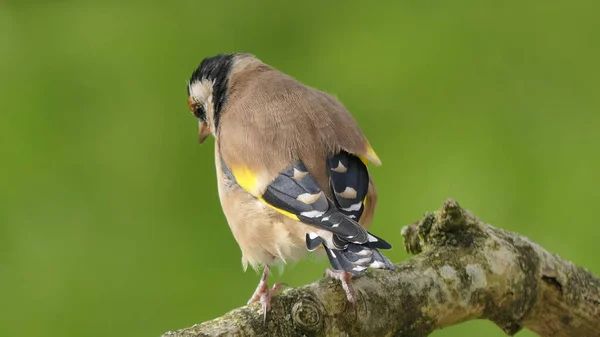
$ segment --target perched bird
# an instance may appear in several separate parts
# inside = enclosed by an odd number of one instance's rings
[[[367,169],[367,162],[382,164],[354,119],[344,106],[331,95],[307,86],[266,64],[251,54],[233,53],[205,58],[191,76],[187,88],[189,108],[199,122],[199,143],[203,142],[211,133],[215,139],[215,159],[219,198],[229,226],[242,252],[242,263],[245,271],[249,263],[257,271],[264,268],[258,287],[248,302],[261,301],[265,316],[270,307],[271,298],[284,284],[275,284],[271,290],[266,282],[271,265],[301,258],[307,251],[324,250],[333,268],[326,271],[328,275],[340,280],[350,302],[355,303],[355,295],[351,285],[351,277],[360,274],[369,267],[394,270],[393,264],[376,249],[391,249],[387,242],[366,231],[373,218],[377,200],[376,189]]]

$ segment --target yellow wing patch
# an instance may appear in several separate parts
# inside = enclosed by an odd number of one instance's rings
[[[367,167],[369,161],[373,163],[377,166],[378,166],[382,165],[381,161],[377,155],[372,147],[368,144],[367,143],[366,148],[366,149],[364,154],[355,154]]]
[[[294,220],[299,221],[299,218],[295,215],[289,212],[273,206],[265,201],[262,197],[257,198],[262,202],[267,205],[273,209],[286,216]]]
[[[366,154],[366,158],[372,162],[377,166],[378,166],[382,165],[381,161],[377,155],[372,147],[368,144],[367,145]]]
[[[234,166],[231,168],[231,172],[235,179],[238,184],[245,190],[252,195],[256,197],[259,195],[258,176],[247,167],[245,166]]]
[[[369,161],[365,156],[359,155],[356,156],[366,165],[364,166],[368,166],[368,163]]]
[[[246,191],[250,194],[258,198],[261,202],[277,211],[282,214],[290,218],[298,221],[299,219],[297,216],[289,212],[273,206],[265,201],[260,194],[261,194],[259,183],[259,175],[252,171],[248,167],[244,166],[234,166],[231,168],[231,172],[235,179],[238,184]]]

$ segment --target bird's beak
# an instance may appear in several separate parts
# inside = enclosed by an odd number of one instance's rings
[[[199,143],[202,144],[206,138],[212,134],[212,130],[211,130],[209,125],[205,122],[199,121]]]

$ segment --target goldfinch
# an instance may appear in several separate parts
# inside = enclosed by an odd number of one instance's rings
[[[363,273],[368,267],[393,270],[395,266],[377,249],[390,249],[391,245],[368,231],[377,203],[377,191],[367,169],[367,162],[380,166],[380,160],[352,116],[342,104],[331,95],[305,85],[264,63],[253,55],[244,53],[231,53],[205,58],[193,72],[187,86],[189,108],[199,122],[199,142],[203,143],[210,134],[215,138],[215,158],[218,192],[224,215],[241,250],[244,271],[250,264],[257,272],[263,267],[263,273],[257,288],[247,304],[260,301],[265,315],[270,308],[271,297],[284,285],[278,282],[270,290],[266,280],[271,266],[300,258],[309,251],[324,250],[333,269],[327,269],[327,275],[340,280],[350,302],[355,305],[355,295],[351,285],[351,277]]]

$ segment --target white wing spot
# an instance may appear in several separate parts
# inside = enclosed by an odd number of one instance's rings
[[[332,168],[331,170],[339,173],[343,173],[347,172],[347,168],[343,165],[341,161],[338,161],[338,166],[336,168]]]
[[[320,236],[317,233],[313,232],[309,232],[308,234],[310,239],[313,240],[317,238],[318,237]]]
[[[352,211],[356,211],[360,210],[361,206],[362,206],[362,202],[357,202],[359,203],[354,204],[347,208],[342,208],[342,210],[350,212]]]
[[[318,200],[320,200],[319,199],[323,193],[324,192],[320,192],[316,194],[304,193],[298,196],[297,199],[298,200],[306,204],[312,204]]]
[[[368,237],[368,241],[371,242],[378,242],[378,239],[373,236],[369,234]]]
[[[308,174],[308,172],[304,172],[299,170],[295,168],[294,167],[293,172],[294,170],[293,179],[298,180],[302,178]]]
[[[367,268],[365,267],[360,266],[357,266],[353,267],[354,272],[355,271],[359,271],[359,272],[364,270]]]
[[[326,212],[316,211],[318,210],[314,210],[312,211],[302,212],[301,215],[307,217],[312,218],[316,218],[321,216]]]
[[[374,268],[379,269],[385,268],[385,264],[379,261],[373,261],[375,262],[371,263],[370,267]]]
[[[343,192],[339,193],[336,193],[340,196],[347,199],[352,199],[356,198],[357,194],[357,192],[354,188],[347,186]]]
[[[361,265],[370,261],[371,261],[372,257],[366,257],[364,258],[356,260],[358,261],[353,262],[353,264],[357,264]]]
[[[365,249],[363,250],[359,251],[361,252],[356,253],[357,255],[362,256],[372,255],[372,252],[369,250]]]

